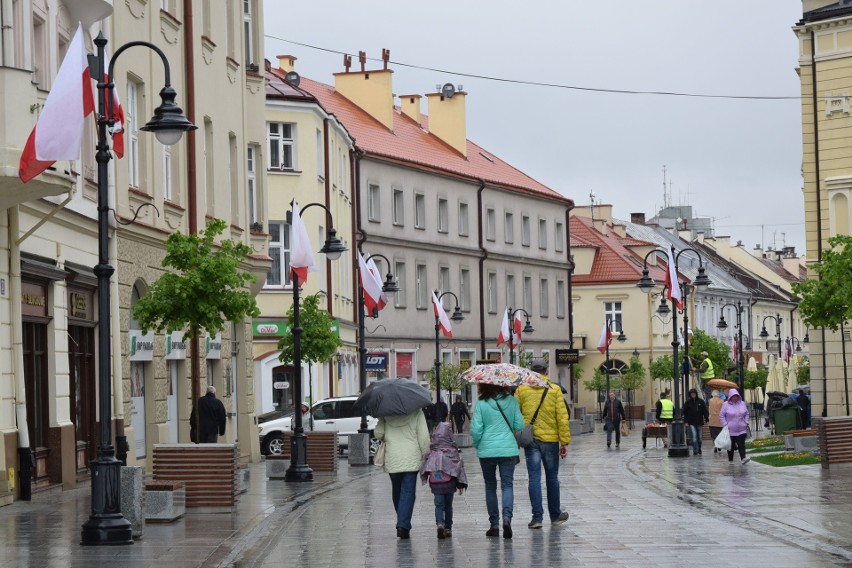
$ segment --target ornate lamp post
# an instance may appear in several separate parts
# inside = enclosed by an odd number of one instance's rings
[[[535,331],[530,322],[530,314],[525,309],[521,308],[513,310],[510,306],[508,309],[509,329],[510,363],[514,365],[514,345],[513,341],[514,329],[514,317],[516,313],[524,313],[526,320],[525,326],[522,331],[525,334],[530,334]]]
[[[114,66],[123,52],[131,47],[144,46],[156,52],[161,58],[164,68],[164,86],[160,92],[161,104],[154,110],[154,117],[140,130],[153,132],[163,145],[172,145],[178,142],[184,132],[196,129],[186,118],[180,108],[175,104],[176,94],[170,83],[170,66],[164,54],[156,45],[142,41],[135,41],[124,44],[115,51],[107,70],[105,53],[106,39],[101,32],[94,41],[98,53],[89,57],[90,73],[97,79],[98,105],[96,159],[98,166],[98,263],[93,269],[98,281],[98,359],[100,439],[95,460],[91,462],[91,516],[82,526],[81,545],[94,545],[133,544],[130,522],[123,517],[120,508],[120,465],[111,442],[112,396],[109,281],[115,269],[109,263],[108,249],[109,239],[108,225],[109,199],[108,164],[111,159],[108,131],[114,124]],[[106,76],[110,82],[103,82]]]
[[[673,309],[672,314],[672,326],[673,338],[672,343],[674,390],[674,417],[671,430],[668,457],[686,457],[690,454],[686,442],[679,389],[679,367],[678,363],[680,343],[678,337],[677,315],[678,309]],[[693,248],[687,247],[676,252],[673,246],[668,250],[656,248],[645,254],[642,275],[637,285],[643,292],[648,293],[654,288],[655,284],[654,280],[650,278],[647,260],[650,255],[659,253],[666,254],[674,266],[670,272],[676,276],[678,269],[678,260],[684,252],[691,251],[698,258],[699,264],[698,275],[695,280],[694,285],[699,289],[704,290],[712,283],[705,273],[701,255]],[[675,277],[668,286],[680,286]],[[663,299],[660,309],[666,304]],[[668,311],[668,305],[664,309]]]
[[[435,346],[436,350],[435,367],[436,397],[435,408],[437,413],[438,404],[440,401],[440,368],[441,364],[440,343],[439,335],[440,333],[440,318],[437,313],[435,316]],[[439,295],[439,291],[435,289],[434,293],[437,298],[440,305],[440,309],[444,309],[441,300],[444,296],[450,295],[455,299],[456,303],[453,313],[450,319],[455,322],[460,322],[465,319],[459,305],[458,297],[453,292],[444,292]]]
[[[291,444],[291,462],[285,474],[285,482],[305,482],[313,480],[313,472],[306,462],[306,438],[303,427],[302,414],[298,409],[294,414],[295,424]],[[301,339],[302,329],[300,325],[299,278],[297,271],[293,271],[292,275],[293,297],[293,326],[292,330],[294,341],[293,359],[294,371],[294,401],[298,403],[302,401],[302,374]],[[332,223],[332,214],[326,206],[320,203],[310,203],[301,209],[299,215],[303,216],[305,211],[311,207],[320,207],[325,210],[329,221],[326,240],[319,252],[324,253],[329,260],[336,260],[347,249],[337,236]]]
[[[737,358],[737,364],[738,384],[741,396],[744,398],[744,359],[743,342],[742,319],[742,315],[744,308],[740,300],[736,304],[728,303],[722,306],[720,311],[723,311],[727,307],[735,308],[736,320],[738,353]],[[723,312],[716,327],[721,330],[727,329],[728,325],[724,317]]]
[[[769,315],[763,318],[762,327],[759,337],[765,341],[768,339],[769,335],[766,329],[765,325],[766,319],[771,319],[775,321],[776,325],[776,331],[775,335],[777,340],[777,353],[779,360],[781,356],[781,346],[780,342],[781,334],[781,323],[783,319],[778,313],[774,316]]]
[[[367,383],[366,356],[367,352],[365,338],[365,321],[367,316],[364,297],[363,278],[372,276],[362,274],[359,286],[360,287],[358,299],[359,307],[359,354],[360,358],[359,367],[359,389],[361,393],[366,389]],[[383,284],[382,289],[384,293],[391,295],[399,291],[399,286],[394,277],[390,269],[391,264],[386,256],[379,254],[372,254],[365,259],[366,262],[375,257],[383,259],[388,267],[386,278]],[[366,412],[362,412],[359,433],[364,434],[369,433],[367,425],[367,416]]]

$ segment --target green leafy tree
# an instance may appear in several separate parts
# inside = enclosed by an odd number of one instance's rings
[[[252,251],[247,245],[223,239],[217,246],[214,241],[227,227],[227,223],[219,218],[208,222],[206,229],[196,234],[188,235],[173,233],[165,241],[166,254],[161,266],[169,270],[159,277],[133,307],[133,313],[142,328],[157,332],[185,330],[184,340],[199,338],[203,332],[214,335],[224,330],[226,323],[260,315],[256,300],[246,286],[255,280],[253,275],[240,269],[240,265]],[[200,378],[193,367],[191,380],[193,411],[196,405]],[[196,432],[201,430],[196,423]]]
[[[801,366],[797,368],[797,384],[810,384],[810,369],[809,358],[805,356],[800,363]]]
[[[760,369],[753,371],[745,370],[744,384],[744,388],[748,390],[760,388],[762,389],[766,386],[768,378],[768,370],[764,368]]]
[[[592,380],[582,381],[582,383],[585,389],[591,392],[595,392],[599,407],[599,412],[602,412],[601,407],[601,398],[600,394],[606,389],[606,377],[599,367],[594,369]],[[612,383],[612,375],[611,374],[610,379]]]
[[[664,355],[655,359],[650,363],[649,370],[651,380],[671,381],[673,378],[673,363],[671,355]]]
[[[698,370],[700,363],[699,353],[706,352],[714,367],[714,372],[716,377],[721,377],[726,369],[733,365],[730,355],[730,345],[720,341],[708,335],[700,329],[695,329],[693,335],[693,339],[692,343],[689,347],[689,355],[693,365],[693,369]],[[684,350],[681,348],[679,358],[680,362],[684,356]]]
[[[440,380],[442,390],[446,390],[449,394],[451,400],[453,392],[462,392],[469,383],[460,376],[466,368],[460,364],[442,363],[440,369]],[[430,386],[430,390],[435,390],[434,367],[426,373]]]
[[[646,383],[646,370],[638,357],[631,357],[627,369],[623,370],[621,376],[620,385],[622,389],[627,391],[628,415],[629,417],[632,413],[630,409],[632,408],[633,395],[635,391],[642,388]]]

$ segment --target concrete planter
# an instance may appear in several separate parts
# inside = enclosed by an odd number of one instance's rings
[[[145,485],[145,520],[152,522],[171,522],[183,516],[186,511],[186,488],[184,482],[150,482]]]
[[[144,488],[145,468],[140,466],[122,466],[120,475],[121,511],[123,515],[131,524],[133,539],[141,539],[144,533],[145,519],[145,499]]]

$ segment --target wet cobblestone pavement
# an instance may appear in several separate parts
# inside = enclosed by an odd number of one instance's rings
[[[688,566],[692,565],[770,567],[852,566],[852,469],[823,470],[818,466],[774,468],[756,463],[729,465],[725,457],[710,452],[698,457],[670,459],[662,447],[643,450],[638,435],[623,439],[621,449],[607,449],[603,432],[576,436],[560,469],[563,508],[572,515],[565,525],[532,530],[525,527],[531,516],[523,459],[515,474],[514,539],[485,538],[488,523],[482,479],[473,448],[463,450],[470,486],[464,496],[455,496],[453,538],[437,540],[432,501],[428,488],[419,485],[410,540],[397,540],[388,476],[375,467],[348,468],[345,458],[337,475],[318,475],[312,484],[290,484],[265,480],[263,464],[253,464],[250,491],[241,496],[235,514],[192,514],[170,525],[146,524],[144,538],[131,546],[90,548],[78,545],[80,528],[90,512],[88,490],[74,490],[0,508],[0,567],[177,567],[220,566],[261,567],[413,567]]]

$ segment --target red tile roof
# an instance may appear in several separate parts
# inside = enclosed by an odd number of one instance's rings
[[[469,140],[467,142],[467,158],[425,129],[429,119],[424,116],[420,125],[395,107],[393,118],[393,131],[388,129],[359,107],[336,91],[335,87],[314,81],[303,76],[299,88],[315,97],[326,111],[335,116],[346,128],[355,140],[356,146],[372,157],[401,163],[421,169],[454,175],[473,180],[481,179],[491,185],[541,196],[550,199],[573,204],[571,200],[532,178]],[[284,73],[279,69],[271,68],[272,73],[280,76]]]

